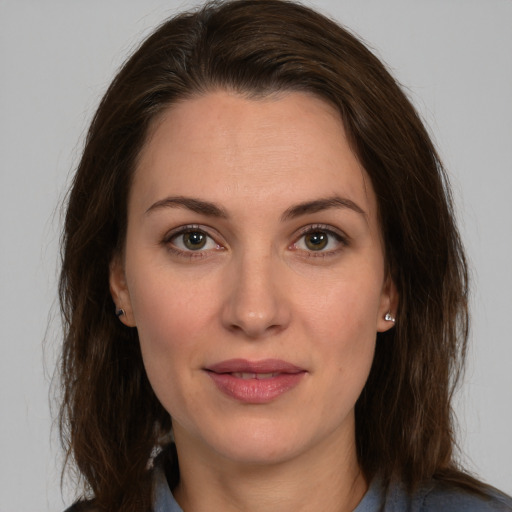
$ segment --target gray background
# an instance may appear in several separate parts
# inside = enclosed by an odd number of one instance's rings
[[[117,68],[137,42],[169,14],[192,3],[154,0],[0,0],[0,209],[0,304],[2,337],[0,364],[1,421],[0,428],[0,512],[58,511],[64,509],[59,484],[62,456],[49,408],[55,394],[49,391],[59,345],[58,309],[55,302],[60,212],[57,205],[63,198],[70,175],[79,158],[84,132],[100,97]],[[467,465],[484,479],[512,494],[512,343],[509,326],[512,313],[512,4],[510,0],[318,0],[310,2],[360,34],[395,73],[424,117],[451,174],[463,236],[473,270],[473,335],[468,372],[456,404],[460,425],[460,442]],[[64,485],[64,501],[69,504],[74,488]]]

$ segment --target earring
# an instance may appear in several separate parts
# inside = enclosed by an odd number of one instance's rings
[[[115,313],[118,318],[121,316],[125,315],[125,313],[124,309],[121,308],[117,309],[116,307],[116,311]]]
[[[384,319],[389,322],[395,323],[396,320],[394,316],[393,317],[389,311],[385,316]]]

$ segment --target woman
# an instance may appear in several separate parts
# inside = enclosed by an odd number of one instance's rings
[[[92,498],[75,509],[134,511],[259,510],[512,510],[511,501],[460,471],[454,458],[450,397],[464,358],[467,335],[467,269],[453,214],[446,177],[434,148],[415,111],[385,68],[361,43],[339,26],[305,7],[277,0],[246,0],[215,4],[169,20],[150,36],[123,67],[105,95],[94,118],[70,194],[65,226],[60,294],[66,329],[62,363],[64,399],[60,417],[63,437]]]

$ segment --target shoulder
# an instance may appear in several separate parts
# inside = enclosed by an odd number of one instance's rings
[[[418,512],[431,512],[441,510],[448,510],[454,512],[512,512],[512,498],[494,489],[490,488],[481,494],[473,493],[457,487],[435,482],[425,487],[418,497]]]
[[[378,510],[384,512],[437,512],[441,511],[454,512],[512,512],[512,498],[490,487],[483,487],[480,493],[469,491],[458,485],[441,482],[437,480],[428,481],[414,492],[408,492],[402,483],[396,482],[386,485],[377,478],[371,485],[367,494],[354,512],[374,512]]]

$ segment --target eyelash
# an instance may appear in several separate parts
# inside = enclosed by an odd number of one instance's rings
[[[337,255],[342,250],[350,244],[347,236],[332,228],[326,225],[320,224],[315,225],[312,225],[302,228],[296,241],[290,245],[290,249],[303,252],[302,256],[308,258],[314,257],[316,258],[320,257],[323,258]],[[337,243],[340,247],[336,247],[335,249],[314,251],[312,250],[303,250],[297,247],[298,242],[308,235],[316,233],[326,234],[330,238],[334,238]]]
[[[208,252],[212,250],[222,250],[225,248],[216,242],[214,238],[202,227],[198,225],[185,225],[187,226],[182,226],[166,234],[162,242],[171,253],[184,258],[193,259],[198,259],[206,257]],[[208,249],[202,250],[201,248],[197,250],[183,250],[177,247],[173,244],[173,240],[178,238],[178,237],[186,235],[188,233],[200,233],[215,243],[215,249]]]
[[[301,229],[298,236],[295,240],[288,248],[294,251],[300,251],[302,257],[310,258],[313,257],[328,257],[338,254],[343,248],[349,246],[348,237],[328,226],[321,224],[316,224],[307,226]],[[204,228],[198,225],[185,225],[175,229],[165,235],[162,241],[162,243],[171,253],[183,258],[194,259],[198,259],[207,257],[209,252],[213,250],[219,251],[224,250],[223,245],[219,244]],[[201,233],[216,244],[214,249],[183,250],[177,247],[172,241],[178,238],[189,233]],[[317,251],[297,248],[297,244],[306,236],[315,233],[319,233],[327,235],[329,239],[333,237],[340,246],[330,250],[323,250],[321,249]],[[329,244],[330,240],[326,242]]]

